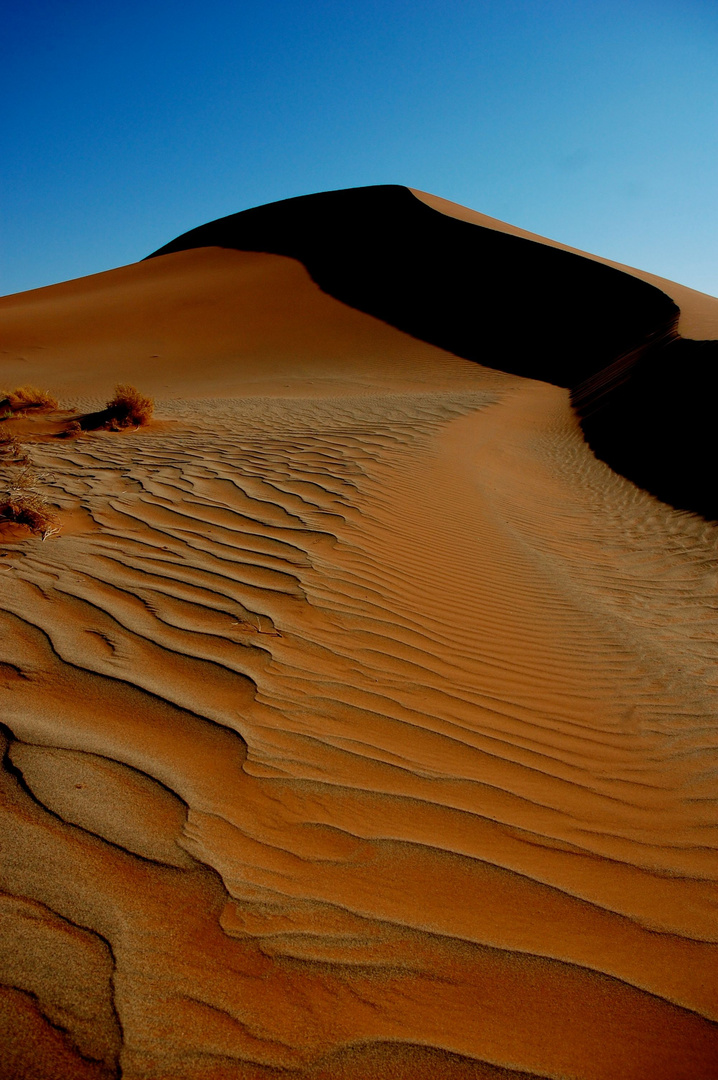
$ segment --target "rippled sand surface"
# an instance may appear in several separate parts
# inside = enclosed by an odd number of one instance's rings
[[[60,537],[8,540],[0,547],[0,651],[5,755],[1,781],[0,1013],[6,1077],[39,1080],[121,1076],[133,1080],[570,1077],[591,1080],[707,1080],[718,1075],[716,526],[658,502],[593,458],[562,389],[457,360],[322,296],[303,277],[291,296],[329,304],[355,346],[350,384],[341,385],[349,346],[317,346],[299,375],[283,352],[268,378],[257,358],[216,358],[208,373],[178,333],[176,352],[195,383],[158,401],[156,425],[144,431],[35,442],[31,454],[66,522]],[[276,316],[273,333],[307,313],[298,299]],[[165,256],[188,268],[217,254]],[[203,312],[206,334],[231,315]],[[251,255],[269,271],[292,261]],[[90,374],[98,386],[108,370],[99,360]]]

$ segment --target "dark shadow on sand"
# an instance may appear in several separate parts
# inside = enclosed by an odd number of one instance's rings
[[[674,333],[679,310],[665,293],[636,277],[573,253],[448,217],[421,202],[407,188],[391,185],[344,190],[300,197],[247,210],[191,230],[154,253],[153,257],[191,248],[213,246],[285,255],[301,261],[321,289],[338,300],[457,355],[511,373],[575,389],[624,357],[622,380],[610,379],[592,395],[591,414],[581,421],[591,448],[617,471],[673,505],[718,519],[718,497],[695,477],[696,464],[714,455],[707,419],[715,396],[715,348],[698,351]]]

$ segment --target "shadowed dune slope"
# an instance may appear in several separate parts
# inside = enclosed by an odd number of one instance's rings
[[[572,398],[586,439],[596,454],[613,468],[672,506],[695,512],[710,520],[718,520],[718,485],[706,477],[714,476],[718,459],[718,440],[715,433],[718,420],[718,341],[700,341],[676,338],[642,354],[622,358],[601,375],[574,388]]]
[[[623,272],[654,286],[668,296],[680,310],[677,328],[682,337],[693,339],[718,339],[718,299],[709,295],[643,270],[615,262],[599,255],[588,253],[553,240],[527,231],[469,208],[434,195],[415,189],[410,189],[417,198],[444,215],[489,229],[519,237],[596,262]]]

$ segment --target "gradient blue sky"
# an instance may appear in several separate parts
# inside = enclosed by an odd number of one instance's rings
[[[3,118],[0,130],[0,293],[23,290],[133,262],[191,227],[250,206],[319,190],[392,182],[422,188],[547,236],[718,294],[718,3],[714,0],[441,0],[364,0],[359,2],[128,0],[107,4],[82,0],[4,0],[0,24]]]

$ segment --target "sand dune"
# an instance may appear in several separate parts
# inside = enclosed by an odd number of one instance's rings
[[[58,440],[48,420],[25,438],[66,527],[49,541],[7,536],[0,550],[0,672],[3,688],[1,1025],[8,1078],[124,1077],[139,1080],[553,1077],[700,1080],[718,1076],[718,921],[716,917],[716,524],[661,502],[597,460],[585,440],[567,389],[507,371],[506,350],[476,363],[323,291],[308,269],[287,254],[198,247],[0,302],[6,381],[47,384],[76,408],[94,408],[119,380],[157,394],[157,421],[147,429]],[[711,306],[665,284],[649,303],[687,305],[686,319],[710,319]],[[625,323],[602,338],[625,345]],[[439,204],[431,210],[440,221],[459,211]]]
[[[504,371],[569,387],[586,437],[593,450],[615,470],[672,505],[718,520],[718,497],[700,478],[702,462],[712,457],[713,404],[718,390],[718,301],[662,279],[578,252],[423,193],[388,185],[307,196],[245,211],[191,230],[155,253],[161,255],[209,245],[289,255],[299,260],[325,292],[424,341]]]

